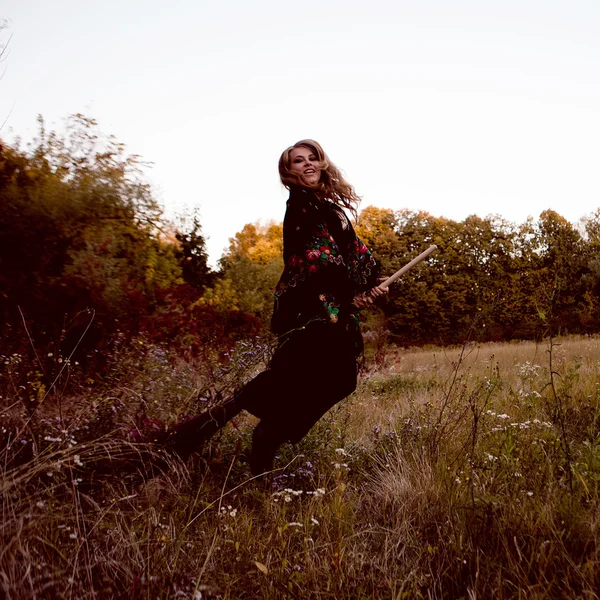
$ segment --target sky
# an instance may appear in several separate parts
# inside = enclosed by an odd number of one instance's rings
[[[278,180],[277,163],[282,150],[303,138],[317,139],[363,199],[361,206],[419,210],[461,221],[469,215],[496,214],[517,223],[551,208],[573,222],[600,208],[600,2],[596,0],[223,0],[110,0],[83,2],[76,0],[2,0],[0,16],[9,25],[0,34],[9,51],[0,69],[0,124],[6,119],[0,137],[30,139],[36,134],[36,116],[41,113],[49,128],[61,130],[68,115],[80,112],[97,120],[103,134],[111,134],[154,166],[147,174],[169,218],[198,207],[212,265],[216,263],[232,236],[247,223],[283,220],[287,193]]]

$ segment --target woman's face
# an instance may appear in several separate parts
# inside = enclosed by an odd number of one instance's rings
[[[307,182],[311,184],[316,184],[320,181],[321,175],[321,170],[319,167],[319,162],[317,157],[308,147],[302,146],[293,148],[290,152],[290,165],[289,170],[294,173],[302,175]]]

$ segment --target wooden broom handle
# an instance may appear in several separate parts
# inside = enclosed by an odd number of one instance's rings
[[[386,289],[395,281],[411,268],[417,264],[422,261],[435,251],[437,250],[437,245],[432,245],[408,263],[392,275],[385,280],[385,281],[378,285],[379,288]]]

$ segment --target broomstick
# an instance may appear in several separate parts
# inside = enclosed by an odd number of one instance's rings
[[[390,285],[411,268],[422,261],[439,248],[435,245],[431,245],[430,247],[413,259],[408,263],[384,281],[380,283],[378,287],[383,289],[387,289]]]

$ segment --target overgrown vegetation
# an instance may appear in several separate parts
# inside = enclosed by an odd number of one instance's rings
[[[283,446],[272,475],[253,481],[244,457],[249,449],[253,418],[242,415],[185,466],[136,440],[136,431],[151,429],[218,399],[213,395],[249,377],[266,356],[257,344],[238,347],[227,370],[219,363],[185,361],[167,349],[143,342],[119,355],[110,387],[91,383],[78,394],[62,394],[56,388],[33,414],[13,390],[30,383],[16,356],[3,357],[2,466],[1,583],[5,597],[242,598],[462,598],[466,597],[595,598],[599,587],[600,375],[598,338],[567,338],[541,344],[525,343],[474,345],[459,349],[398,350],[389,348],[382,368],[365,374],[358,391],[324,418],[299,446]],[[168,471],[149,479],[106,469],[106,458],[139,452],[150,465],[157,458],[168,461]]]
[[[0,587],[5,598],[134,598],[599,598],[600,339],[594,336],[564,337],[565,332],[597,334],[600,321],[600,211],[575,227],[551,210],[519,226],[495,217],[471,217],[460,223],[422,213],[366,208],[357,229],[390,273],[432,242],[441,249],[427,265],[415,269],[398,283],[384,309],[366,316],[367,363],[358,391],[328,414],[297,447],[283,446],[273,474],[253,480],[246,463],[254,419],[243,413],[185,465],[144,440],[173,423],[222,401],[265,365],[273,342],[265,328],[270,317],[271,290],[281,272],[281,225],[247,225],[233,237],[216,273],[208,267],[200,220],[193,213],[177,227],[167,221],[143,175],[144,164],[114,139],[101,136],[94,121],[76,114],[64,135],[46,131],[41,119],[39,136],[28,148],[0,143],[0,458],[1,462]],[[465,345],[408,350],[412,344],[463,343]],[[545,341],[482,344],[516,338]]]

